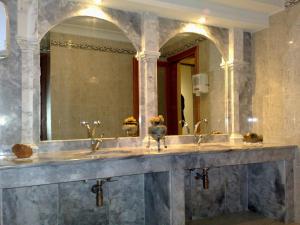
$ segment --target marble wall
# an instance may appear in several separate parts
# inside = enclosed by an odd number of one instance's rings
[[[47,185],[8,189],[3,189],[3,205],[5,205],[3,212],[3,225],[19,224],[30,225],[51,225],[55,224],[62,225],[131,225],[140,225],[145,223],[144,200],[144,179],[143,175],[135,175],[131,176],[116,177],[111,180],[114,182],[105,183],[103,187],[104,197],[104,207],[96,207],[96,199],[95,194],[91,192],[91,187],[96,184],[96,180],[81,181]]]
[[[202,173],[202,169],[185,170],[184,180],[174,187],[170,184],[181,172],[177,170],[174,174],[167,172],[160,172],[118,177],[113,177],[110,182],[103,184],[104,207],[96,207],[96,196],[91,191],[91,187],[96,184],[96,180],[79,181],[17,188],[10,188],[1,190],[2,202],[3,207],[0,213],[4,225],[19,224],[30,225],[51,225],[55,224],[62,225],[161,225],[175,224],[172,218],[171,206],[174,196],[178,201],[180,193],[178,187],[182,185],[185,198],[185,214],[186,222],[203,218],[212,217],[228,213],[236,213],[250,210],[285,222],[287,201],[288,188],[286,184],[285,165],[284,161],[270,163],[216,167],[209,168],[209,190],[203,189],[202,180],[195,179],[196,173]],[[172,193],[173,187],[176,192]],[[181,217],[178,221],[183,221]]]
[[[11,145],[15,143],[21,142],[21,93],[22,83],[20,71],[21,71],[21,62],[19,46],[18,46],[16,38],[17,30],[17,17],[12,15],[17,15],[17,1],[5,0],[3,1],[7,8],[7,12],[10,18],[9,22],[10,30],[10,53],[8,57],[4,59],[0,60],[0,128],[0,146],[1,152],[9,151]]]
[[[202,170],[198,169],[191,171],[187,171],[186,182],[186,199],[190,199],[186,203],[186,216],[187,220],[196,220],[202,218],[213,217],[221,214],[242,212],[248,210],[248,202],[247,195],[248,197],[247,165],[241,165],[239,166],[228,166],[220,168],[211,168],[209,171],[209,189],[207,190],[203,189],[202,180],[200,179],[195,179],[197,173],[202,174]]]
[[[272,142],[293,144],[300,145],[300,107],[299,100],[300,94],[299,89],[300,79],[300,66],[299,62],[300,56],[300,4],[295,5],[295,6],[274,15],[270,19],[270,27],[254,34],[253,43],[253,70],[254,74],[253,81],[253,115],[258,118],[258,122],[254,126],[254,132],[263,133],[265,141]],[[295,170],[295,183],[296,197],[295,201],[296,207],[296,219],[300,222],[300,159],[298,155]]]

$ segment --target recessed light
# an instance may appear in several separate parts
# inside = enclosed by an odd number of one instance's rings
[[[206,17],[202,17],[198,19],[198,22],[201,24],[205,24],[206,22]]]
[[[292,39],[290,42],[289,40],[289,44],[293,44],[294,43]]]
[[[95,0],[95,4],[100,5],[102,2],[102,0]]]

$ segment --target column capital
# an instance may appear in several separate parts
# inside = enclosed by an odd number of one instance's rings
[[[19,46],[22,51],[34,51],[39,50],[39,41],[35,39],[27,39],[23,37],[18,36],[17,35],[16,40]]]
[[[140,51],[142,52],[138,52],[136,55],[137,60],[138,59],[144,60],[148,61],[146,60],[157,60],[159,58],[160,54],[160,52],[154,51]]]
[[[220,65],[221,68],[223,69],[227,68],[226,67],[230,69],[235,68],[239,68],[245,66],[249,64],[248,62],[237,60],[233,60],[235,61],[222,61],[222,63]]]

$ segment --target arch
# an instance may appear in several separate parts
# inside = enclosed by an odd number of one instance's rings
[[[4,58],[8,56],[9,50],[9,22],[7,10],[6,6],[1,0],[0,3],[0,58]]]
[[[227,61],[228,59],[228,31],[224,29],[197,24],[191,23],[183,23],[178,21],[174,21],[166,19],[161,19],[161,23],[165,24],[164,25],[163,27],[170,27],[170,28],[166,30],[160,31],[160,48],[171,39],[175,37],[177,35],[183,33],[194,33],[203,36],[214,43],[221,54],[224,60]]]
[[[60,8],[56,8],[52,10],[47,7],[47,13],[51,12],[56,15],[47,15],[48,18],[42,18],[38,23],[39,30],[38,31],[38,40],[41,41],[41,40],[47,32],[60,23],[65,20],[74,17],[83,16],[92,17],[105,20],[112,23],[118,27],[125,35],[129,39],[136,50],[136,52],[140,50],[140,35],[137,30],[132,23],[132,19],[129,15],[117,10],[109,9],[104,9],[100,7],[96,6],[87,5],[83,8],[81,3],[78,7],[66,7],[66,9]],[[120,16],[119,14],[124,14],[124,16]],[[78,4],[77,2],[72,4]]]

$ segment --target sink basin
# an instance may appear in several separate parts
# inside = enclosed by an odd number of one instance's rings
[[[94,155],[109,154],[126,154],[131,153],[131,151],[125,150],[100,150],[102,149],[98,150],[96,152],[92,152],[86,153],[90,155]]]
[[[115,150],[111,149],[109,150],[105,149],[100,149],[93,153],[92,154],[91,150],[73,151],[58,152],[46,153],[39,154],[38,158],[45,160],[74,160],[88,158],[101,158],[101,156],[105,156],[103,157],[110,156],[126,154],[130,153],[132,151],[126,150]]]

